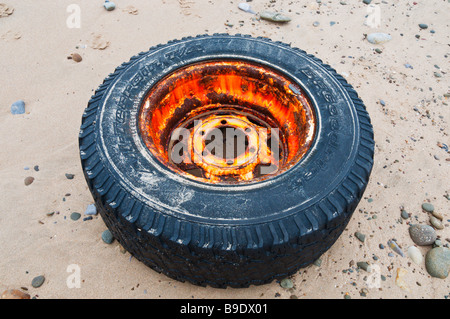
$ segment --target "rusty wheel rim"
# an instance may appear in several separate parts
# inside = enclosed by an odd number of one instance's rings
[[[153,156],[173,171],[190,179],[213,184],[233,184],[250,183],[270,179],[287,171],[300,161],[311,147],[315,136],[316,120],[312,104],[300,86],[285,75],[267,66],[245,61],[228,60],[199,62],[173,71],[151,88],[144,98],[139,112],[138,123],[141,138]]]

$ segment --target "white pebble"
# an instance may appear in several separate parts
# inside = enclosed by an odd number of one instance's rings
[[[421,265],[423,261],[423,257],[420,251],[417,247],[413,246],[412,246],[408,248],[407,253],[408,256],[415,264],[420,265]]]

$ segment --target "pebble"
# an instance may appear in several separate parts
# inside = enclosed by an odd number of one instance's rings
[[[27,186],[33,183],[34,179],[34,177],[30,176],[29,176],[25,178],[24,181],[25,186]]]
[[[436,233],[433,227],[432,227],[428,225],[420,225],[416,224],[409,227],[409,232],[410,236],[414,243],[415,243],[420,246],[424,246],[433,244],[437,237]]]
[[[423,23],[420,23],[419,26],[421,29],[427,29],[428,27],[428,25]]]
[[[45,278],[43,275],[39,275],[41,276],[38,276],[34,278],[33,279],[31,283],[31,284],[34,288],[38,288],[38,287],[42,286],[43,282],[44,284]]]
[[[402,210],[401,213],[401,217],[404,219],[408,219],[409,218],[409,214],[404,210]]]
[[[371,272],[371,268],[369,264],[366,262],[357,262],[358,269],[359,268],[360,268],[368,272]]]
[[[34,168],[35,171],[39,171],[39,165],[35,165]]]
[[[355,237],[356,237],[362,242],[366,241],[365,240],[365,236],[366,238],[365,234],[363,234],[359,232],[355,232]]]
[[[426,268],[428,272],[432,277],[444,279],[448,277],[450,265],[450,249],[442,247],[437,247],[432,249],[428,252],[426,256],[425,261]]]
[[[314,265],[318,267],[320,267],[322,263],[322,259],[320,258],[319,258],[313,262]]]
[[[289,289],[294,287],[294,285],[292,281],[288,278],[286,278],[280,281],[280,286],[286,289]]]
[[[363,0],[363,3],[366,4],[370,4],[372,0]]]
[[[256,13],[251,9],[251,6],[247,3],[243,2],[238,4],[238,8],[243,11],[254,14]]]
[[[427,212],[432,213],[434,210],[434,206],[432,204],[428,203],[423,203],[422,205],[422,209],[426,211]]]
[[[372,33],[367,35],[367,39],[370,43],[375,44],[382,44],[387,42],[391,40],[392,38],[389,34],[383,33]]]
[[[77,212],[73,212],[70,216],[71,219],[75,221],[79,219],[81,216],[81,214]]]
[[[73,60],[73,61],[77,62],[77,63],[82,61],[82,58],[80,54],[76,53],[72,53],[68,58]]]
[[[274,22],[282,22],[282,23],[291,21],[291,18],[284,15],[280,13],[272,12],[268,11],[264,11],[260,13],[260,18],[266,20]]]
[[[420,251],[417,247],[413,246],[412,246],[408,248],[407,253],[408,256],[415,264],[420,265],[421,265],[423,261],[423,257]]]
[[[74,174],[70,174],[66,173],[65,175],[67,179],[73,179],[75,175]]]
[[[436,211],[433,211],[432,214],[433,216],[440,220],[443,220],[443,215]]]
[[[403,252],[396,242],[393,240],[389,240],[387,243],[390,248],[395,252],[403,257],[404,257],[404,253]]]
[[[5,290],[1,295],[0,299],[30,299],[30,295],[19,290],[15,289],[8,289],[10,290]]]
[[[430,219],[429,219],[432,226],[439,230],[444,229],[444,226],[440,220],[434,216],[430,216]]]
[[[116,7],[114,2],[106,0],[104,4],[104,8],[108,11],[111,11],[115,9],[115,7]]]
[[[313,24],[314,27],[318,27],[320,24],[321,23],[317,21],[316,20]]]
[[[407,270],[402,268],[398,268],[397,271],[397,273],[395,281],[396,285],[402,289],[409,292],[410,290],[405,281],[405,277],[407,274]]]
[[[25,102],[22,100],[18,100],[11,105],[11,109],[10,110],[13,115],[22,114],[26,113],[25,112]]]
[[[102,234],[102,239],[105,243],[110,244],[113,242],[114,238],[111,232],[109,231],[111,230],[105,230]]]
[[[97,210],[95,204],[91,204],[89,205],[88,205],[84,213],[84,215],[97,215]]]

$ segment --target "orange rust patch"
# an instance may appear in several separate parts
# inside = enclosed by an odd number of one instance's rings
[[[315,117],[310,103],[300,87],[289,79],[268,67],[244,61],[211,61],[197,63],[175,71],[155,85],[144,98],[139,115],[139,127],[142,138],[147,147],[156,158],[174,171],[191,178],[210,183],[239,183],[263,180],[286,171],[300,160],[312,144],[315,130]],[[244,142],[239,153],[234,150],[234,156],[218,155],[208,149],[208,139],[231,128]],[[181,163],[173,159],[174,151],[181,147],[184,151],[180,156],[184,159]],[[182,128],[186,133],[183,138],[174,138],[174,132]],[[263,166],[272,166],[270,173],[262,174]],[[221,141],[228,145],[231,142],[224,133],[225,138]]]

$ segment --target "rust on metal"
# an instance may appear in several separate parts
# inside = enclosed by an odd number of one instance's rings
[[[187,177],[207,183],[243,183],[263,180],[282,173],[298,163],[308,150],[313,142],[316,124],[316,120],[311,104],[299,85],[288,78],[268,67],[250,62],[229,60],[231,61],[209,61],[197,63],[174,71],[154,86],[144,98],[139,115],[138,123],[141,136],[146,146],[157,159],[172,170]]]

